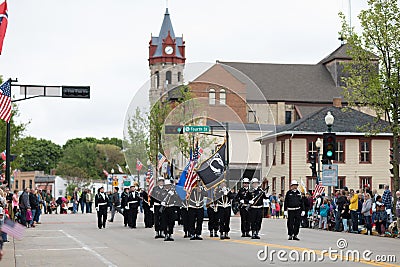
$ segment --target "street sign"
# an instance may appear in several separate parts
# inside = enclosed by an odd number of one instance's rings
[[[181,125],[165,125],[165,134],[182,134],[183,132],[183,126]]]
[[[114,180],[112,183],[113,186],[116,187],[118,186],[118,180]]]
[[[110,176],[106,179],[108,180],[108,184],[110,184],[111,185],[113,180],[112,176]]]
[[[90,98],[90,86],[62,86],[62,98]]]
[[[183,132],[188,133],[207,132],[211,131],[210,130],[210,126],[184,126],[183,131]]]
[[[338,183],[338,165],[329,164],[325,164],[323,165],[322,166],[322,182],[323,186],[334,186],[336,187]]]

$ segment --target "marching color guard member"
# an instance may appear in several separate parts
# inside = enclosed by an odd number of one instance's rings
[[[167,193],[165,199],[161,202],[161,206],[160,211],[162,218],[161,217],[162,222],[162,226],[165,236],[164,242],[165,241],[174,241],[173,237],[172,239],[173,230],[175,223],[176,209],[180,202],[180,199],[173,186],[171,182],[168,178],[165,182],[165,190]]]
[[[181,208],[180,212],[181,218],[184,234],[184,238],[186,238],[190,237],[190,228],[188,214],[188,208],[187,201],[186,199],[181,202]]]
[[[130,190],[129,195],[127,201],[127,205],[124,207],[127,209],[128,221],[128,225],[130,229],[136,228],[136,223],[138,210],[140,198],[139,194],[136,190],[136,186],[130,186]]]
[[[188,201],[188,211],[190,230],[190,236],[191,234],[190,240],[204,240],[201,236],[203,220],[204,218],[204,210],[203,208],[204,204],[204,200],[207,196],[207,193],[201,185],[199,179],[198,179],[195,186],[191,191]]]
[[[220,239],[231,239],[228,235],[230,228],[231,206],[232,201],[234,197],[234,195],[226,186],[226,182],[222,182],[216,194],[217,202],[217,211],[219,222]]]
[[[207,206],[208,222],[208,229],[210,232],[210,237],[218,237],[219,219],[217,214],[218,210],[216,198],[215,193],[217,189],[213,190],[208,191],[211,196],[210,197],[210,202]]]
[[[298,235],[300,226],[301,218],[305,214],[304,207],[304,203],[302,200],[301,192],[298,189],[297,191],[298,183],[295,179],[291,183],[291,189],[286,194],[284,202],[284,210],[288,217],[287,222],[287,226],[288,230],[289,240],[299,240]]]
[[[263,199],[267,199],[267,192],[264,192],[259,186],[259,182],[257,178],[252,178],[251,183],[252,189],[250,195],[251,199],[249,201],[249,214],[252,233],[251,239],[260,239],[259,234],[260,228],[261,230],[262,219]]]
[[[142,199],[144,214],[144,220],[145,228],[152,228],[153,226],[154,215],[152,211],[151,211],[149,199],[147,192],[144,190],[143,189],[140,193],[140,198]]]
[[[242,184],[243,186],[239,190],[236,196],[236,201],[239,202],[239,209],[241,220],[241,230],[242,234],[241,237],[251,237],[249,233],[250,229],[250,224],[248,208],[250,197],[249,186],[249,182],[250,182],[248,178],[243,178]]]
[[[97,212],[98,222],[98,229],[105,228],[107,219],[108,202],[108,198],[106,194],[104,192],[104,187],[100,187],[98,190],[98,192],[95,197],[95,207]]]
[[[161,215],[159,211],[161,206],[161,200],[164,199],[166,192],[164,188],[164,178],[160,176],[159,178],[158,176],[158,182],[157,186],[155,186],[152,192],[151,199],[151,206],[154,207],[154,225],[156,233],[155,239],[156,238],[162,238],[166,237],[162,234],[161,221]]]
[[[121,195],[121,206],[123,210],[122,215],[123,213],[124,222],[124,226],[127,227],[128,223],[128,210],[124,208],[127,206],[127,200],[129,196],[129,187],[125,187],[124,190]]]

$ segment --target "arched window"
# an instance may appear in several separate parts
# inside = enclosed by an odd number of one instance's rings
[[[178,72],[177,77],[177,81],[180,82],[181,80],[181,72]]]
[[[158,88],[160,84],[160,76],[158,71],[156,71],[155,74],[155,80],[156,88]]]
[[[210,89],[209,92],[209,104],[211,105],[215,105],[216,101],[216,96],[215,91],[214,89]]]
[[[166,84],[171,84],[172,82],[172,75],[171,71],[167,71],[166,74]]]
[[[221,105],[225,105],[226,103],[226,93],[225,89],[221,89],[220,92],[220,103]]]

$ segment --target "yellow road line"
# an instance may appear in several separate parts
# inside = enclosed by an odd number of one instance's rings
[[[215,238],[208,238],[206,239],[217,240],[223,242],[227,242],[234,243],[251,245],[258,246],[266,246],[274,248],[300,251],[306,251],[311,250],[320,255],[325,254],[323,255],[327,254],[327,253],[321,250],[314,249],[301,247],[292,246],[276,244],[269,243],[257,241],[245,240],[236,240],[234,239],[222,240]],[[343,262],[357,262],[374,266],[394,267],[398,267],[399,265],[393,263],[377,262],[372,260],[370,261],[362,259],[361,258],[357,261],[358,260],[351,257],[342,256],[338,254],[335,254],[335,258],[336,257]]]

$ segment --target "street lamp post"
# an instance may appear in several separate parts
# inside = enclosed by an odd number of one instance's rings
[[[110,172],[111,172],[111,181],[113,181],[113,177],[114,173],[115,172],[113,168],[112,168]],[[109,190],[108,186],[109,184],[107,180],[107,182],[107,193]]]
[[[320,138],[317,138],[316,144],[317,150],[317,179],[316,183],[319,183],[320,179],[321,181],[320,172],[320,150],[322,146],[322,142]]]
[[[326,116],[325,117],[325,122],[328,128],[328,133],[331,133],[332,131],[332,126],[334,122],[334,116],[330,113],[332,112],[328,111]],[[331,195],[331,186],[328,186],[328,196],[330,199]],[[333,163],[328,160],[328,164],[332,164]]]

